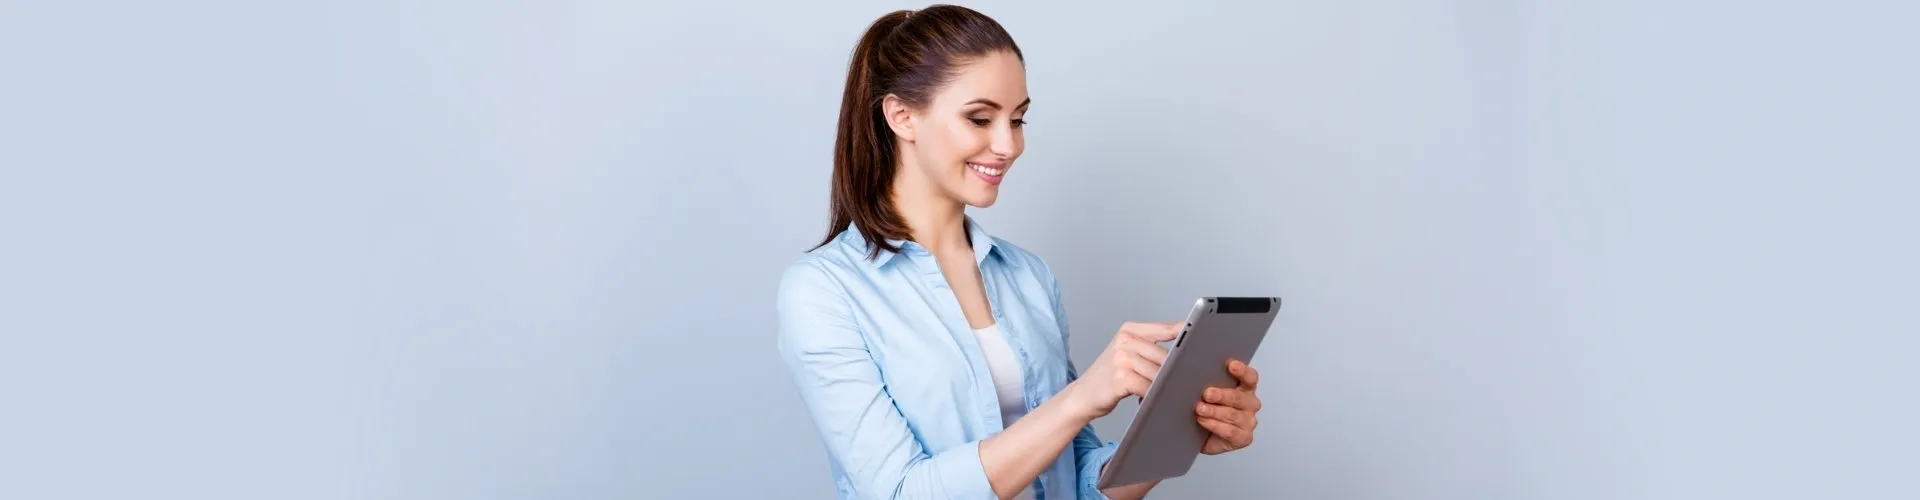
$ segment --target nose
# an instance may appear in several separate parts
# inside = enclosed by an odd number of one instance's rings
[[[995,128],[990,142],[989,150],[1002,159],[1010,159],[1019,155],[1022,147],[1021,141],[1017,130],[1008,123]]]

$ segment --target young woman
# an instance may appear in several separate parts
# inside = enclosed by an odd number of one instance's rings
[[[1089,422],[1108,413],[1126,396],[1143,396],[1168,351],[1156,343],[1173,340],[1179,322],[1126,323],[1085,372],[1077,372],[1068,355],[1067,324],[1058,286],[1045,260],[990,234],[964,214],[966,206],[989,207],[1023,149],[1022,126],[1029,105],[1021,50],[997,22],[968,8],[939,5],[917,11],[898,11],[882,17],[867,30],[853,53],[840,113],[832,179],[831,221],[827,239],[786,270],[778,293],[779,347],[830,455],[833,474],[841,498],[1141,498],[1154,483],[1096,491],[1094,485],[1116,446],[1095,436]],[[1242,381],[1235,389],[1209,389],[1195,410],[1197,422],[1212,433],[1203,451],[1215,455],[1250,445],[1260,404],[1254,390],[1259,374],[1236,360],[1227,368]]]

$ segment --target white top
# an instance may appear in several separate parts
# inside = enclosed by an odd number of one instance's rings
[[[1023,370],[1015,353],[998,328],[996,323],[973,331],[986,359],[996,392],[1004,426],[1009,426],[1027,412],[1023,398],[1024,384]],[[1021,500],[1031,500],[1034,494],[1031,484],[1013,498]]]

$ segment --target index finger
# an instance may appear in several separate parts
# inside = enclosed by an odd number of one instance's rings
[[[1237,379],[1238,379],[1243,387],[1249,390],[1256,389],[1258,384],[1259,376],[1258,372],[1254,369],[1240,360],[1234,359],[1230,359],[1227,364],[1228,371]]]
[[[1182,324],[1181,322],[1127,322],[1122,325],[1121,332],[1129,333],[1156,342],[1163,342],[1173,340],[1177,335]]]

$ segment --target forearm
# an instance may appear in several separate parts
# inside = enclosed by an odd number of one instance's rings
[[[1077,433],[1093,419],[1088,413],[1071,405],[1071,394],[1076,388],[1070,384],[1059,393],[1034,409],[1001,432],[982,441],[979,447],[980,459],[995,493],[999,498],[1009,498],[1025,488],[1070,445]]]

